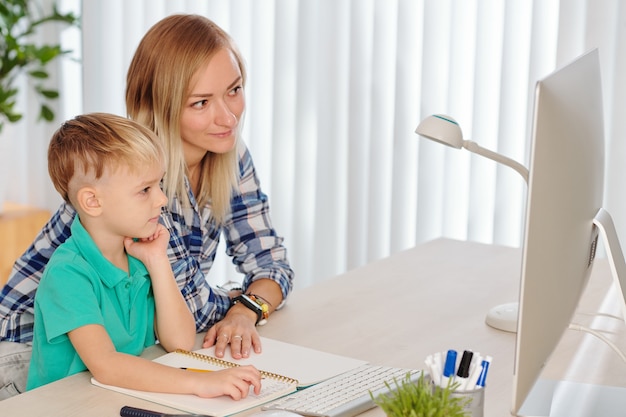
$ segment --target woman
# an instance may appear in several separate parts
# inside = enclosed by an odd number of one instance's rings
[[[138,46],[127,75],[126,106],[130,117],[152,129],[163,142],[169,161],[162,185],[169,202],[160,219],[170,233],[168,255],[179,287],[195,319],[197,332],[208,330],[203,346],[215,345],[216,356],[222,356],[228,344],[234,358],[247,357],[252,349],[260,353],[261,345],[255,325],[263,320],[284,301],[292,288],[294,275],[286,256],[286,250],[271,224],[267,196],[261,191],[252,159],[240,136],[245,106],[244,88],[246,76],[242,58],[229,35],[207,18],[194,15],[172,15],[158,22],[148,31]],[[15,352],[16,360],[5,362],[7,370],[0,365],[0,373],[7,381],[0,380],[0,390],[7,386],[9,394],[23,391],[30,354],[27,344],[32,340],[33,302],[39,280],[46,262],[57,247],[68,238],[75,209],[63,203],[24,255],[17,262],[0,297],[0,357]],[[205,277],[214,261],[221,233],[226,237],[227,252],[244,275],[241,289],[229,292],[208,286]]]

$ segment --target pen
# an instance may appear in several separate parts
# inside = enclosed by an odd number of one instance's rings
[[[120,411],[120,416],[123,417],[209,417],[205,415],[193,414],[169,414],[127,406],[123,406]]]
[[[472,351],[465,350],[463,353],[456,376],[455,380],[460,382],[460,389],[464,389],[466,385],[466,381],[469,376],[469,370],[473,355]]]
[[[456,365],[457,353],[455,350],[450,349],[447,352],[443,373],[441,384],[442,387],[446,387],[450,383],[450,379],[454,377]]]
[[[432,380],[435,385],[440,385],[441,367],[437,363],[441,361],[436,359],[437,355],[430,355],[426,357],[425,363],[429,370],[430,375]]]
[[[466,384],[463,390],[472,390],[478,388],[477,384],[482,370],[482,363],[484,360],[482,356],[478,353],[474,353],[471,367],[470,368],[470,377],[466,380]]]
[[[189,371],[194,372],[212,372],[212,370],[202,369],[193,368],[181,367],[180,369]]]
[[[482,361],[482,369],[476,385],[480,387],[485,387],[486,379],[490,363],[491,363],[492,358],[488,355],[485,360]]]

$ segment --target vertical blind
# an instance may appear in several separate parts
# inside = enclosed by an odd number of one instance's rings
[[[77,9],[82,16],[82,31],[57,30],[64,43],[71,46],[80,62],[60,61],[57,79],[61,89],[58,123],[81,112],[103,111],[124,115],[125,72],[140,38],[152,24],[172,13],[198,13],[213,19],[233,36],[246,59],[249,75],[244,139],[250,148],[265,192],[269,195],[274,225],[284,237],[300,288],[433,238],[443,237],[514,246],[522,244],[526,185],[516,172],[468,152],[449,149],[416,136],[414,130],[421,119],[433,113],[449,114],[459,122],[466,138],[527,165],[534,86],[537,80],[591,48],[599,47],[602,69],[607,150],[606,207],[613,215],[621,240],[626,242],[626,198],[621,191],[624,173],[626,120],[626,53],[625,49],[626,7],[618,0],[505,0],[132,0],[64,0],[63,7]],[[9,199],[54,209],[59,202],[45,171],[45,147],[54,127],[34,123],[32,115],[12,129],[16,137]],[[237,277],[227,259],[222,259],[209,278],[219,282]]]

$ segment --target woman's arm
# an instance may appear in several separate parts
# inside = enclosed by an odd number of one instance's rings
[[[239,164],[240,168],[240,177],[239,190],[232,198],[231,213],[222,229],[227,239],[227,254],[232,256],[239,272],[245,274],[241,292],[254,295],[264,301],[270,314],[282,303],[292,289],[294,273],[288,262],[282,237],[278,236],[271,223],[267,196],[261,190],[252,159],[246,148],[242,145]],[[225,318],[210,329],[205,337],[204,347],[215,344],[215,355],[220,357],[229,343],[231,347],[231,353],[234,358],[248,357],[251,348],[258,353],[261,349],[260,337],[254,326],[257,320],[257,315],[243,304],[239,302],[230,308]]]
[[[204,331],[224,317],[230,306],[231,302],[227,293],[223,291],[218,291],[212,288],[207,281],[198,261],[199,249],[192,254],[188,247],[193,245],[188,242],[189,236],[183,236],[183,229],[187,227],[181,213],[170,211],[164,208],[160,218],[160,223],[164,225],[170,234],[169,244],[167,252],[173,273],[179,289],[189,309],[194,317],[197,332]],[[193,244],[199,248],[200,244]]]
[[[262,279],[266,279],[276,282],[281,292],[279,303],[288,296],[293,287],[294,272],[287,258],[287,251],[283,243],[283,238],[278,235],[271,222],[269,203],[267,195],[262,192],[251,155],[247,149],[242,145],[239,164],[240,168],[240,176],[239,191],[232,199],[232,212],[223,229],[225,235],[227,239],[227,254],[232,257],[238,271],[244,274],[243,287],[244,291],[248,291],[253,282]],[[272,294],[258,293],[264,298],[271,302]]]
[[[57,247],[67,240],[71,234],[71,225],[75,217],[76,212],[71,205],[63,203],[43,228],[27,251],[17,260],[12,270],[7,283],[0,294],[0,340],[6,340],[21,343],[31,342],[33,337],[34,307],[34,298],[45,266]]]

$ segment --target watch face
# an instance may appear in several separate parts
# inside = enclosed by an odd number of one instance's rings
[[[240,298],[243,303],[252,308],[256,310],[258,310],[262,308],[253,300],[248,296],[244,294],[243,294],[238,297],[239,298]]]
[[[259,305],[251,298],[247,295],[244,295],[244,296],[246,299],[247,300],[252,303],[256,305],[257,306]]]

